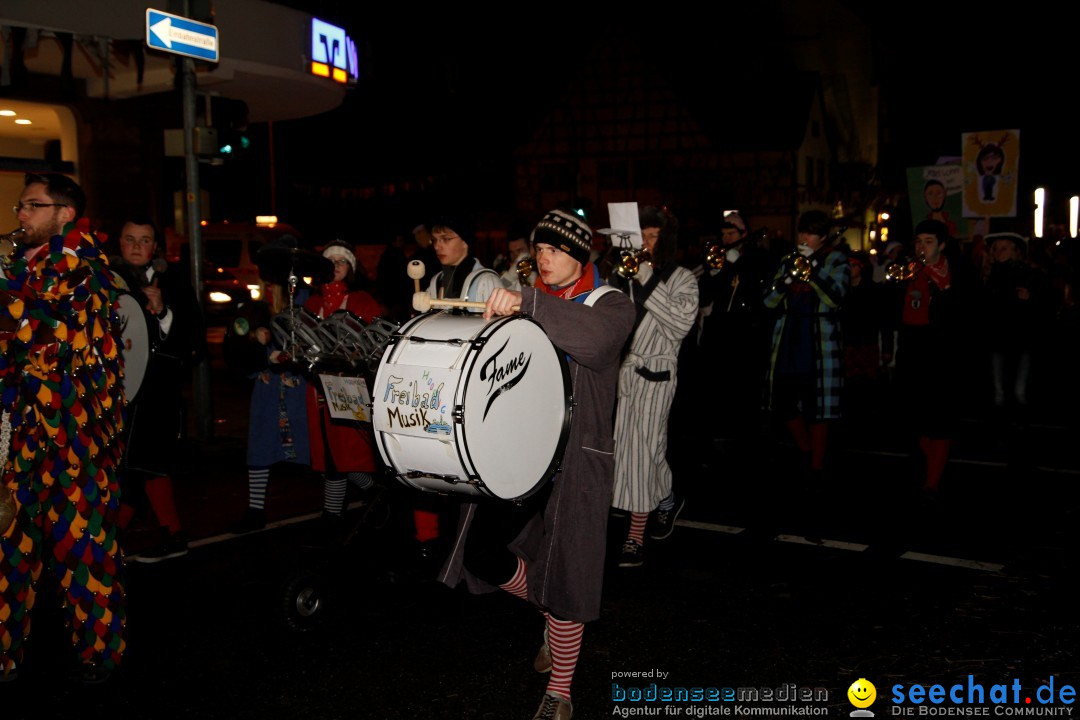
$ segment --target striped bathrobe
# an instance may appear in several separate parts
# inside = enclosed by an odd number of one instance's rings
[[[615,482],[612,506],[631,512],[652,512],[671,491],[671,471],[666,458],[668,439],[668,419],[676,387],[677,357],[680,345],[696,320],[699,298],[697,280],[689,270],[675,266],[656,274],[643,288],[635,283],[632,289],[639,313],[639,323],[620,371],[615,426]]]

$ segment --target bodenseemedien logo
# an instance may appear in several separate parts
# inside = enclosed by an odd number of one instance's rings
[[[874,717],[874,713],[868,709],[874,702],[876,698],[876,688],[872,683],[864,678],[860,678],[849,686],[847,694],[849,701],[856,709],[849,713],[849,717]]]

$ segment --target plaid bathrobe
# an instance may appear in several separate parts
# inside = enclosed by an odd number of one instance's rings
[[[813,362],[816,381],[816,405],[812,412],[815,421],[840,418],[840,401],[842,385],[842,345],[838,310],[848,290],[850,281],[848,260],[844,253],[833,250],[815,262],[809,281],[813,294],[813,307],[809,325],[812,333]],[[767,308],[780,310],[773,329],[768,378],[769,406],[772,410],[773,390],[778,368],[778,357],[787,323],[799,320],[793,316],[789,302],[791,254],[781,265],[765,295],[764,302]]]

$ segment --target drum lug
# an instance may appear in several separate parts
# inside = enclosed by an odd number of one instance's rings
[[[464,414],[465,410],[463,405],[456,405],[451,414],[455,425],[463,425],[464,421]]]

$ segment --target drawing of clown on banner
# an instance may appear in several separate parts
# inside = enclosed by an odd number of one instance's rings
[[[907,186],[910,199],[912,227],[926,219],[933,219],[945,223],[951,237],[958,238],[970,236],[970,223],[962,218],[962,197],[964,190],[964,172],[959,158],[955,158],[955,164],[941,164],[929,166],[911,167],[907,169]],[[946,159],[939,159],[940,164]]]

